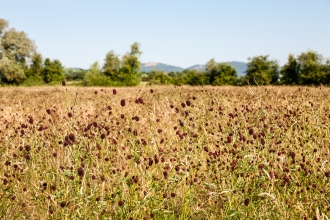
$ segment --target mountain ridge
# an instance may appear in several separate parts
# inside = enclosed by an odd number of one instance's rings
[[[158,62],[148,62],[146,63],[141,63],[141,72],[150,72],[154,70],[158,70],[163,71],[168,73],[169,72],[180,72],[184,70],[184,68],[176,66],[166,64]]]
[[[199,72],[205,71],[206,69],[206,65],[202,64],[196,64],[191,66],[187,68],[183,68],[178,66],[171,65],[158,62],[144,62],[146,63],[141,63],[141,67],[140,71],[143,72],[150,72],[154,70],[162,71],[167,73],[172,72],[181,72],[185,70],[196,70]],[[233,66],[237,71],[237,75],[238,77],[247,75],[246,74],[247,64],[243,62],[237,61],[233,61],[229,62],[224,62],[226,63]],[[71,74],[74,72],[79,72],[88,71],[81,68],[73,67],[65,67],[64,69],[66,74]]]
[[[200,64],[196,64],[187,68],[184,68],[176,66],[166,64],[158,62],[145,62],[147,63],[142,63],[141,68],[141,72],[150,72],[154,70],[157,70],[162,71],[167,73],[172,72],[180,72],[184,70],[190,70],[205,71],[206,67],[206,65]],[[232,61],[228,62],[224,62],[226,63],[233,66],[235,69],[236,67],[238,77],[247,75],[246,74],[247,65],[245,62],[235,61]]]

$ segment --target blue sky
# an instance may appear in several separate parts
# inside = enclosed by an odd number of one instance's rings
[[[53,59],[59,59],[65,67],[73,67],[88,68],[93,62],[97,61],[102,65],[107,52],[113,50],[118,54],[122,55],[128,52],[132,43],[139,42],[143,53],[140,59],[143,62],[160,62],[185,68],[195,64],[204,64],[213,57],[217,62],[230,61],[240,61],[247,62],[247,58],[259,55],[268,55],[273,59],[277,59],[282,66],[286,61],[289,53],[299,54],[308,50],[316,51],[325,57],[330,59],[330,0],[202,0],[169,0],[165,1],[147,0],[97,0],[93,1],[89,0],[0,0],[0,17],[9,21],[10,26],[20,31],[25,31],[30,38],[34,40],[40,53],[45,57]]]

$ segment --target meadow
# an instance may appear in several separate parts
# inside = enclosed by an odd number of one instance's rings
[[[330,219],[330,87],[288,87],[280,86],[214,87],[164,86],[124,88],[105,88],[56,86],[29,88],[0,88],[0,219]]]

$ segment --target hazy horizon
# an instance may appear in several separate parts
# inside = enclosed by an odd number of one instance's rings
[[[219,62],[235,61],[247,62],[247,58],[259,55],[268,55],[272,59],[278,59],[281,66],[286,62],[289,52],[297,55],[310,49],[319,53],[326,58],[330,58],[330,0],[309,1],[305,0],[277,1],[264,1],[260,0],[244,1],[171,1],[154,3],[154,1],[111,1],[103,2],[99,1],[89,2],[59,0],[50,2],[24,1],[15,0],[9,1],[0,0],[1,5],[6,7],[0,7],[0,17],[9,21],[9,26],[17,30],[26,32],[31,39],[35,41],[39,52],[44,58],[59,59],[65,67],[87,68],[97,60],[101,65],[107,52],[113,50],[118,54],[122,55],[129,51],[131,43],[139,42],[143,53],[140,59],[142,63],[151,62],[158,62],[184,68],[197,64],[204,64],[212,58]]]

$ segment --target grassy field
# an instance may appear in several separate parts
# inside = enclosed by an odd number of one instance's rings
[[[329,219],[330,213],[330,89],[325,87],[177,87],[102,88],[56,87],[19,88],[0,88],[0,219],[225,219]]]

